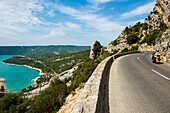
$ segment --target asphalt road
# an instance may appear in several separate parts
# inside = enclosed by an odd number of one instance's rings
[[[170,64],[155,64],[151,62],[151,54],[148,52],[144,53],[142,53],[130,55],[123,56],[115,60],[112,65],[110,70],[109,85],[109,99],[110,113],[170,113]]]

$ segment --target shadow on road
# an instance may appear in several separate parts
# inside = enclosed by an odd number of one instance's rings
[[[157,65],[165,64],[163,62],[157,63],[152,62]]]

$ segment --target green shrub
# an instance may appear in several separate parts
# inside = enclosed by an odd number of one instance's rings
[[[148,28],[148,24],[147,23],[143,23],[142,25],[142,29],[145,30],[149,29]]]
[[[72,79],[71,78],[72,83],[69,89],[72,91],[76,89],[80,84],[80,83],[85,82],[86,82],[93,72],[99,63],[97,60],[95,61],[89,58],[87,59],[82,63],[78,66],[78,68],[74,73]]]
[[[157,36],[158,38],[162,37],[163,32],[160,32]]]
[[[128,52],[128,48],[124,48],[121,52],[121,53]]]
[[[114,46],[118,45],[118,42],[119,41],[115,40],[110,43]]]
[[[149,45],[155,45],[155,42],[158,36],[159,32],[160,31],[154,30],[151,34],[146,36],[142,41],[141,44],[143,43],[147,43]]]
[[[119,51],[115,49],[113,51],[112,49],[112,54],[115,54]]]
[[[136,26],[140,26],[141,24],[142,23],[138,22],[134,25]]]
[[[100,63],[102,61],[109,56],[110,56],[110,53],[109,52],[104,50],[103,48],[102,50],[102,55],[97,58],[97,59]]]
[[[139,32],[140,27],[139,29],[139,27],[135,27],[134,30],[134,32]]]
[[[139,22],[138,22],[132,27],[132,31],[135,32],[139,32],[140,28],[142,24]]]
[[[51,111],[50,112],[54,111],[59,110],[59,109],[63,104],[65,100],[67,93],[66,95],[67,91],[67,87],[65,83],[58,78],[55,79],[51,82],[50,87],[40,92],[40,94],[36,97],[34,101],[31,105],[29,111],[28,109],[28,113],[34,113],[47,112]]]
[[[159,30],[165,32],[168,27],[167,26],[164,22],[161,22],[159,28],[161,29]]]
[[[155,10],[153,13],[155,14],[159,14],[158,11]]]
[[[148,17],[148,20],[151,20],[150,14]]]
[[[151,27],[153,26],[149,25],[149,29],[153,28]]]
[[[129,50],[132,51],[138,51],[139,46],[137,44],[136,46],[131,46],[133,47]]]
[[[5,89],[3,85],[2,84],[0,91],[2,91],[2,93]]]
[[[141,40],[138,38],[140,37],[138,37],[134,34],[132,34],[128,36],[127,39],[127,43],[131,45],[132,44],[137,43],[137,41]]]
[[[0,113],[8,112],[12,113],[14,109],[15,112],[20,112],[16,110],[16,106],[22,103],[23,103],[24,99],[23,99],[21,94],[15,94],[9,93],[11,94],[5,94],[5,96],[1,97],[0,100]]]

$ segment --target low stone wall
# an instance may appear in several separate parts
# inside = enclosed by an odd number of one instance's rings
[[[121,56],[128,55],[128,54],[141,53],[139,52],[132,52],[130,53],[123,53],[112,56],[109,57],[102,61],[97,67],[89,79],[86,83],[86,84],[80,93],[76,96],[79,96],[75,98],[77,98],[74,102],[70,103],[69,102],[69,107],[65,107],[70,110],[67,111],[69,112],[65,112],[68,110],[62,110],[58,113],[94,113],[109,113],[109,96],[108,94],[109,76],[111,65],[114,60],[115,59]],[[71,98],[70,100],[72,100]]]
[[[107,86],[109,82],[108,81],[109,74],[108,74],[110,66],[111,65],[113,61],[113,57],[111,56],[101,62],[95,70],[89,79],[86,83],[86,84],[82,92],[80,97],[75,103],[72,109],[72,113],[105,113],[109,110],[108,97],[108,91]],[[107,104],[107,108],[106,106]]]
[[[100,81],[101,83],[100,82],[98,97],[96,109],[95,113],[109,113],[109,97],[108,92],[109,94],[108,90],[109,91],[108,87],[109,89],[109,81],[110,69],[114,59],[114,57],[109,57],[107,60],[106,58],[107,62],[105,63],[105,67],[103,69],[102,73],[102,77]]]

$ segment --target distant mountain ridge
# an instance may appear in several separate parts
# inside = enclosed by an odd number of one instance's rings
[[[80,51],[88,49],[90,49],[90,46],[82,46],[66,45],[50,45],[48,46],[0,46],[0,55],[23,55],[30,56],[45,55],[53,55],[58,54],[71,53]]]

